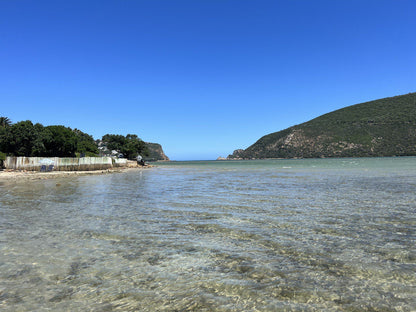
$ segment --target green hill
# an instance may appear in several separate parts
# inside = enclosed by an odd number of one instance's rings
[[[245,150],[237,150],[227,159],[296,158],[339,157],[402,156],[411,156],[416,155],[416,93],[410,93],[405,95],[397,96],[349,106],[318,117],[305,123],[288,128],[284,130],[266,135]]]

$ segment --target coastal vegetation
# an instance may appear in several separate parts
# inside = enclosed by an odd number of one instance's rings
[[[230,159],[294,158],[343,157],[406,156],[416,156],[416,93],[410,93],[405,95],[397,96],[349,106],[321,116],[307,122],[273,133],[264,136],[245,150],[237,150],[227,158]]]
[[[124,156],[129,159],[135,159],[139,155],[144,156],[148,156],[149,152],[145,142],[138,138],[138,136],[134,134],[127,134],[126,136],[113,134],[107,134],[102,137],[102,141],[106,146],[108,151],[112,151],[112,150],[116,151],[120,153]]]
[[[99,156],[100,152],[97,143],[92,136],[78,129],[73,129],[61,125],[45,126],[39,123],[34,124],[29,120],[12,123],[8,117],[0,117],[0,161],[5,159],[6,156],[48,157],[62,157]],[[131,159],[135,159],[139,154],[143,156],[149,155],[147,144],[134,134],[123,135],[107,134],[99,142],[104,142],[110,151],[116,151],[117,155],[121,153],[124,157]]]
[[[97,154],[98,150],[92,136],[89,135],[77,129],[74,130],[68,127],[62,126],[44,126],[39,123],[34,124],[29,120],[13,123],[4,124],[0,126],[0,151],[8,155],[16,156],[65,157],[73,157],[81,155],[93,156]]]

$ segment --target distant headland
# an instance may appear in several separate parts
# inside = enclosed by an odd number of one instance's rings
[[[273,133],[264,136],[252,145],[246,149],[238,149],[228,156],[227,160],[242,159],[293,158],[351,157],[416,156],[416,92],[372,101],[346,107],[323,115],[304,123]]]

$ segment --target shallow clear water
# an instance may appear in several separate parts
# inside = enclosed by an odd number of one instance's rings
[[[150,170],[109,175],[76,177],[0,185],[0,311],[416,311],[416,158],[399,158],[188,162],[164,163]]]

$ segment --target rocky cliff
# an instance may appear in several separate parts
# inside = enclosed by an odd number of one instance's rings
[[[288,128],[284,130],[266,135],[245,150],[237,150],[227,159],[295,158],[340,157],[403,156],[416,155],[416,92],[354,105],[323,115],[305,123]]]
[[[148,147],[149,152],[149,156],[144,158],[147,160],[150,161],[169,161],[169,159],[165,154],[163,150],[161,145],[157,143],[152,143],[146,142],[146,146]]]

